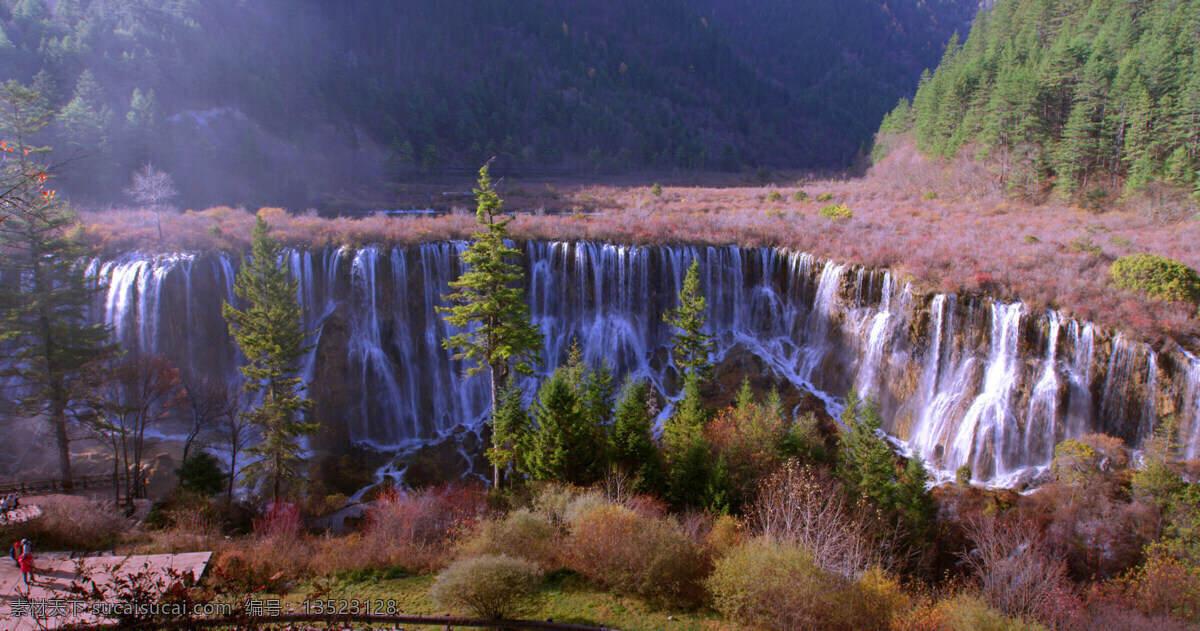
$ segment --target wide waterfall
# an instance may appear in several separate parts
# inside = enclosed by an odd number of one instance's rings
[[[1187,458],[1200,457],[1200,360],[1180,348],[1156,350],[1049,311],[1033,313],[1024,305],[971,296],[921,294],[886,271],[861,269],[819,260],[807,254],[766,248],[710,247],[636,247],[591,243],[530,242],[523,245],[527,300],[546,341],[540,374],[563,362],[574,339],[589,362],[607,362],[618,376],[643,376],[670,399],[680,387],[668,349],[671,333],[661,314],[674,306],[687,266],[699,259],[717,360],[735,350],[756,355],[783,381],[815,394],[836,417],[850,388],[879,399],[887,432],[944,474],[968,464],[977,481],[1004,484],[1048,465],[1057,441],[1095,431],[1115,435],[1135,448],[1150,434],[1159,415],[1174,414]],[[450,282],[460,274],[463,242],[443,242],[396,248],[371,247],[289,251],[286,263],[297,284],[312,348],[302,365],[317,419],[345,441],[396,451],[482,421],[489,399],[486,378],[464,378],[463,367],[440,342],[456,332],[437,313]],[[240,258],[218,253],[145,256],[133,252],[95,265],[108,289],[97,310],[129,351],[165,355],[185,371],[238,379],[238,354],[221,317],[221,303],[236,300],[231,289]]]

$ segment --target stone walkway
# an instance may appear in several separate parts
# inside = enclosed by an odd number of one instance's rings
[[[211,551],[179,554],[141,555],[123,557],[103,556],[72,558],[66,553],[35,554],[34,584],[24,585],[20,572],[10,558],[0,560],[0,629],[15,631],[56,628],[68,624],[99,622],[97,603],[87,602],[80,596],[71,592],[71,585],[82,581],[81,573],[90,574],[93,581],[102,586],[111,584],[115,577],[144,571],[161,578],[164,584],[170,583],[166,573],[168,568],[192,573],[195,578],[201,576],[211,556]]]

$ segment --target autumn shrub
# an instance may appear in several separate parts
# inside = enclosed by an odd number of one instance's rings
[[[294,504],[287,503],[274,505],[263,514],[253,520],[253,530],[255,535],[261,538],[270,538],[284,540],[291,540],[298,536],[303,527],[303,522],[300,512],[299,507]]]
[[[1081,436],[1078,440],[1096,452],[1098,458],[1097,467],[1102,471],[1107,471],[1126,468],[1129,463],[1129,455],[1124,443],[1121,439],[1101,433],[1090,433]]]
[[[760,483],[756,499],[746,510],[747,529],[750,534],[796,545],[807,552],[820,568],[851,578],[870,567],[884,565],[887,558],[896,558],[895,551],[880,537],[874,511],[862,500],[853,501],[848,498],[839,481],[823,470],[800,464],[798,460],[790,460]]]
[[[129,529],[128,522],[121,513],[108,504],[96,502],[86,498],[70,496],[55,496],[37,499],[37,504],[42,511],[42,517],[7,526],[4,531],[10,541],[28,537],[39,549],[46,550],[56,549],[86,551],[110,549],[123,539]]]
[[[1176,260],[1155,254],[1136,254],[1122,257],[1113,263],[1110,269],[1110,275],[1114,284],[1121,289],[1143,293],[1151,297],[1177,301],[1194,302],[1200,300],[1200,277],[1195,270]]]
[[[963,464],[955,471],[955,480],[957,484],[964,487],[969,486],[972,478],[972,471],[969,464]]]
[[[823,202],[829,201],[833,199],[833,194],[828,192],[819,195],[817,198],[818,201]]]
[[[792,197],[795,202],[806,202],[808,198],[807,192],[801,189],[794,192]]]
[[[225,540],[221,532],[222,516],[218,507],[203,496],[178,488],[168,500],[157,505],[158,510],[151,511],[157,517],[155,527],[148,528],[150,541],[136,548],[138,554],[176,553],[198,551],[218,551],[224,547]],[[143,523],[148,526],[150,521],[149,515]]]
[[[729,515],[722,515],[713,521],[712,525],[704,539],[704,545],[709,555],[714,558],[721,556],[740,543],[742,539],[742,533],[741,526],[737,519]]]
[[[459,555],[463,558],[487,555],[503,555],[530,560],[546,571],[557,566],[558,532],[546,516],[532,512],[527,509],[519,509],[502,518],[482,521],[469,538],[459,546]]]
[[[212,586],[219,591],[225,591],[239,593],[253,593],[265,591],[278,591],[289,577],[273,562],[277,557],[263,554],[253,544],[229,547],[213,558],[209,570]]]
[[[577,516],[593,507],[614,503],[599,492],[552,482],[539,484],[539,488],[534,495],[532,503],[534,512],[545,516],[555,527],[566,528]]]
[[[1052,463],[1052,469],[1057,479],[1067,484],[1082,485],[1099,471],[1099,454],[1090,446],[1080,440],[1072,439],[1066,439],[1057,444],[1054,449],[1054,457]]]
[[[526,560],[500,555],[483,555],[461,559],[453,563],[440,573],[430,591],[430,597],[439,607],[480,618],[493,619],[510,619],[531,613],[537,609],[537,597],[542,581],[542,575],[536,564]]]
[[[384,493],[368,511],[363,531],[355,538],[346,537],[327,540],[322,543],[312,564],[316,572],[325,573],[359,568],[374,569],[386,567],[401,567],[412,573],[428,573],[443,567],[451,558],[456,544],[469,534],[486,512],[486,494],[475,486],[447,485],[405,492],[390,490]]]
[[[704,436],[711,451],[719,457],[723,457],[728,471],[730,485],[734,496],[731,500],[731,508],[736,509],[753,495],[754,487],[763,472],[775,469],[781,461],[780,447],[787,436],[790,425],[786,419],[777,393],[771,393],[765,401],[756,401],[750,389],[748,382],[744,381],[736,403],[720,411],[704,428]]]
[[[882,628],[896,628],[902,625],[902,620],[914,606],[913,601],[898,580],[876,566],[861,574],[854,583],[859,596],[859,605],[866,619],[874,621]]]
[[[1034,631],[1046,629],[1041,625],[1018,618],[1009,617],[1003,612],[989,606],[984,599],[964,593],[939,602],[936,608],[937,615],[941,622],[941,628],[949,630],[969,629],[973,631]]]
[[[777,191],[772,191],[766,196],[766,200],[770,202],[779,202],[783,200],[783,196],[781,192]]]
[[[852,582],[846,578],[819,568],[810,553],[796,545],[759,537],[739,546],[717,561],[712,574],[705,583],[712,595],[712,606],[729,619],[766,629],[792,630],[801,629],[825,630],[879,628],[884,620],[867,618],[874,608],[862,607],[864,600]]]
[[[853,217],[853,212],[844,204],[831,204],[821,208],[818,212],[821,217],[833,220],[847,220]]]
[[[1094,475],[1086,487],[1055,481],[1042,486],[1037,493],[1021,497],[1020,512],[1045,522],[1040,538],[1047,549],[1066,560],[1071,577],[1082,580],[1115,576],[1142,562],[1144,547],[1155,538],[1160,517],[1156,509],[1141,500],[1130,501],[1128,492],[1119,478]]]
[[[1165,546],[1156,545],[1150,547],[1145,564],[1117,582],[1140,611],[1148,615],[1168,615],[1193,624],[1200,624],[1200,566],[1169,553]]]
[[[575,519],[562,551],[570,568],[603,585],[665,606],[690,607],[700,604],[705,597],[701,580],[709,571],[709,562],[690,538],[669,521],[644,517],[625,507],[608,505],[595,508]]]
[[[1068,584],[1066,563],[1047,550],[1037,526],[1029,520],[1001,519],[994,516],[981,516],[969,520],[966,526],[967,536],[974,548],[963,555],[964,563],[974,571],[984,599],[993,606],[1011,616],[1026,619],[1042,615],[1051,608],[1054,600]]]

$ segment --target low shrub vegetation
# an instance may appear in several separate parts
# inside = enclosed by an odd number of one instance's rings
[[[482,521],[472,535],[459,547],[459,554],[464,557],[480,556],[487,554],[510,554],[533,562],[546,571],[559,566],[558,552],[560,537],[557,529],[545,515],[522,508],[514,511],[502,518]]]
[[[1110,275],[1114,284],[1121,289],[1143,293],[1151,297],[1174,301],[1195,302],[1200,301],[1200,277],[1195,270],[1180,262],[1166,257],[1152,254],[1135,254],[1120,258],[1111,265]]]
[[[832,220],[846,220],[853,217],[853,212],[844,204],[833,204],[822,207],[818,212],[820,216]]]
[[[882,619],[869,619],[871,614],[879,614],[878,607],[865,607],[866,601],[853,582],[839,575],[819,568],[810,553],[797,545],[759,537],[735,548],[718,561],[706,584],[712,594],[713,606],[726,617],[760,628],[784,630],[801,629],[860,629],[885,627],[890,614],[886,612]]]
[[[609,505],[595,508],[585,513],[574,522],[564,548],[564,555],[571,568],[599,583],[625,593],[636,595],[656,604],[679,607],[693,607],[703,602],[705,594],[701,583],[708,570],[709,561],[694,542],[669,521],[645,517],[625,507]]]
[[[535,564],[525,560],[499,555],[481,555],[456,561],[440,573],[430,591],[431,599],[441,607],[454,612],[487,619],[510,619],[517,618],[536,609],[536,600],[542,581],[542,574]]]

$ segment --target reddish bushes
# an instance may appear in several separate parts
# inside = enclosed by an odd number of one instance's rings
[[[410,571],[419,572],[431,571],[443,566],[455,541],[467,533],[483,514],[486,506],[486,496],[482,490],[453,485],[403,493],[392,491],[384,494],[368,514],[368,524],[364,532],[361,547],[369,551],[380,565],[401,565]]]
[[[982,595],[994,606],[1012,616],[1027,618],[1057,614],[1055,606],[1063,601],[1065,590],[1069,590],[1066,565],[1064,561],[1053,556],[1044,547],[1040,533],[1032,522],[1025,520],[1002,520],[992,517],[972,519],[967,525],[967,534],[974,547],[971,552],[963,555],[963,559],[974,571],[979,581]]]
[[[573,524],[564,549],[564,554],[571,568],[602,584],[659,604],[686,607],[701,604],[705,594],[701,583],[709,568],[709,563],[691,539],[667,522],[644,517],[626,508],[612,505],[592,509],[577,519]]]

